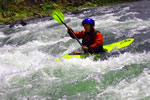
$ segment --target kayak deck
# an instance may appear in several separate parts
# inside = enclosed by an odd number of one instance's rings
[[[108,51],[109,52],[113,50],[114,49],[119,49],[129,46],[134,40],[134,38],[129,38],[118,42],[106,45],[103,46],[104,50]],[[85,58],[89,56],[92,56],[92,54],[84,54],[78,55],[80,54],[76,55],[66,54],[62,56],[62,58],[61,58],[59,58],[55,61],[61,61],[61,59],[63,58],[64,59],[79,58]],[[95,55],[99,56],[102,54],[97,54]]]

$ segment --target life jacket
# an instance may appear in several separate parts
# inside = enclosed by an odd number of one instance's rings
[[[89,33],[87,32],[86,31],[82,39],[82,43],[83,45],[88,47],[89,48],[88,52],[91,53],[96,53],[97,54],[98,53],[105,52],[103,48],[103,45],[98,48],[99,49],[94,50],[94,52],[90,49],[90,45],[92,45],[94,41],[92,41],[92,40],[97,33],[101,33],[98,31],[94,32],[95,31],[90,32]],[[88,37],[90,38],[87,38]]]

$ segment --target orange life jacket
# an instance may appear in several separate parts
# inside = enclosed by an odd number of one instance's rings
[[[80,32],[74,32],[74,33],[78,39],[82,39],[82,44],[85,46],[89,47],[89,52],[91,53],[95,53],[104,52],[103,47],[103,38],[102,34],[98,31],[95,30],[95,29],[91,32],[85,32],[85,30],[83,30]],[[70,37],[75,38],[73,36]]]

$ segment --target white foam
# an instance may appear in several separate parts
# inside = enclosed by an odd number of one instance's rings
[[[120,83],[115,86],[111,86],[106,89],[105,92],[102,93],[97,96],[98,97],[99,97],[104,94],[110,93],[114,92],[112,93],[117,94],[114,96],[120,96],[122,99],[123,100],[141,99],[146,98],[144,97],[149,97],[150,95],[149,90],[150,92],[150,86],[149,88],[150,84],[149,82],[150,80],[150,74],[149,76],[150,71],[148,70],[149,71],[145,71],[139,76],[127,81],[125,80],[121,81]]]
[[[150,52],[136,53],[132,53],[128,52],[121,54],[117,57],[111,57],[106,60],[102,61],[103,60],[97,61],[93,61],[93,58],[91,57],[84,59],[77,59],[77,58],[55,62],[59,55],[53,56],[48,52],[41,52],[43,51],[38,49],[41,48],[46,49],[47,46],[53,46],[62,42],[66,43],[66,45],[61,44],[58,46],[67,48],[61,55],[68,53],[81,46],[75,41],[75,43],[69,43],[70,37],[60,38],[68,33],[63,25],[55,26],[57,22],[53,20],[50,21],[40,22],[34,24],[30,24],[24,27],[17,26],[16,29],[21,27],[21,31],[10,35],[12,40],[19,42],[17,39],[23,40],[25,36],[26,37],[32,37],[33,39],[32,41],[27,38],[24,39],[28,42],[22,45],[16,46],[6,45],[0,48],[0,78],[3,78],[4,81],[14,76],[14,74],[20,76],[24,75],[29,76],[33,74],[29,74],[35,72],[40,73],[44,74],[42,78],[35,77],[41,82],[42,86],[45,81],[52,79],[53,82],[49,82],[48,84],[55,83],[56,79],[60,78],[65,83],[62,83],[58,80],[59,85],[69,83],[75,80],[85,78],[89,75],[89,77],[97,73],[104,74],[112,70],[121,69],[125,66],[133,64],[142,64],[150,62]],[[124,22],[117,21],[120,17],[130,15],[128,14],[133,14],[133,16],[138,13],[134,12],[126,13],[131,8],[127,7],[120,11],[121,16],[114,16],[113,9],[109,9],[109,7],[105,7],[100,10],[101,12],[108,13],[100,16],[91,16],[96,22],[96,27],[107,33],[108,31],[118,35],[126,34],[131,37],[136,34],[141,34],[140,31],[144,29],[148,29],[150,26],[150,21],[145,21],[137,19],[136,18],[127,20]],[[133,79],[134,83],[130,83],[126,81],[121,81],[118,85],[107,88],[103,93],[108,93],[111,91],[115,91],[116,94],[119,94],[122,99],[131,99],[135,97],[149,96],[148,90],[149,92],[149,76],[148,71],[144,71],[143,76],[142,75]],[[82,18],[74,17],[67,16],[66,19],[70,19],[72,21],[66,23],[74,29],[74,30],[79,31],[84,28],[80,26],[83,19]],[[129,33],[124,33],[124,30],[127,30],[130,29]],[[54,24],[54,28],[49,28],[49,26],[53,26]],[[5,35],[0,35],[0,37],[5,37]],[[83,17],[82,13],[79,17]],[[53,84],[49,87],[53,88]],[[83,13],[90,13],[87,11]],[[57,74],[61,74],[58,77]],[[44,81],[40,80],[44,79]],[[134,80],[138,80],[137,82]],[[142,90],[140,93],[140,89]],[[45,90],[45,88],[42,89]],[[144,93],[144,95],[141,94]]]
[[[2,33],[4,32],[0,32],[0,38],[2,38],[7,37]]]

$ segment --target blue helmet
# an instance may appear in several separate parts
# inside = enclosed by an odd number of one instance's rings
[[[82,25],[86,24],[90,24],[94,26],[95,26],[95,21],[94,20],[90,18],[87,18],[82,21]]]

